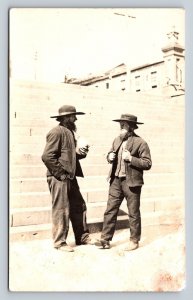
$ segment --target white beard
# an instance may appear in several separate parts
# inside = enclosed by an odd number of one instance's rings
[[[123,138],[124,138],[128,131],[125,129],[121,129],[120,132],[120,137]]]

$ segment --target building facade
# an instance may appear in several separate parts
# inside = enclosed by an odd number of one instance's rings
[[[184,48],[178,42],[178,38],[179,32],[173,31],[168,34],[168,44],[161,49],[163,54],[163,60],[154,62],[147,64],[128,70],[127,66],[123,63],[104,73],[99,75],[93,75],[86,78],[76,79],[69,79],[66,83],[76,84],[84,86],[94,86],[97,88],[126,91],[134,93],[147,92],[153,92],[158,93],[162,92],[171,94],[171,95],[183,94],[185,90],[185,63]]]

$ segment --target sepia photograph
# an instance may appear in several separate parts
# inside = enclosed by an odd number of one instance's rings
[[[186,287],[185,196],[185,10],[181,8],[13,8],[9,12],[9,291],[14,292],[180,292]]]

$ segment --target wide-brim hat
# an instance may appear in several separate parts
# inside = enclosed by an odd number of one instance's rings
[[[58,115],[52,116],[49,118],[56,118],[61,117],[67,115],[82,115],[86,113],[82,112],[77,112],[75,107],[70,105],[63,105],[63,106],[59,108],[58,113]]]
[[[118,119],[112,120],[116,122],[124,121],[131,122],[137,124],[145,124],[141,122],[139,122],[137,121],[137,117],[135,115],[127,114],[122,114],[120,118]]]

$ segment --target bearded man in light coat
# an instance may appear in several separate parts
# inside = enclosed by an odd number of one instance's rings
[[[112,146],[107,156],[107,161],[111,164],[111,168],[109,176],[110,183],[108,201],[106,210],[104,214],[104,218],[103,227],[100,240],[95,243],[96,246],[106,249],[110,249],[110,242],[112,239],[114,234],[119,208],[124,198],[126,199],[128,209],[130,233],[130,241],[128,247],[124,250],[134,250],[138,248],[141,235],[141,224],[140,201],[142,185],[144,184],[143,175],[144,170],[149,170],[152,165],[150,150],[148,144],[139,136],[135,134],[134,130],[138,128],[137,124],[144,124],[137,121],[137,117],[130,114],[122,114],[120,119],[112,120],[120,123],[121,134],[114,139]]]

